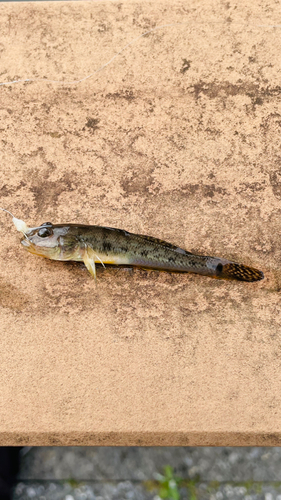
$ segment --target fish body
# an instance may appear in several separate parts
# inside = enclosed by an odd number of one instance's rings
[[[184,272],[195,273],[216,278],[245,281],[258,281],[263,279],[263,273],[259,270],[230,261],[226,259],[193,254],[183,249],[162,240],[148,236],[135,234],[124,230],[107,227],[73,224],[60,224],[44,223],[40,227],[28,230],[20,242],[31,253],[55,260],[68,261],[83,261],[91,274],[96,278],[96,264],[108,264],[128,266],[135,266],[143,268],[175,272]]]

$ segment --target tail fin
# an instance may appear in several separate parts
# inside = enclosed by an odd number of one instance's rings
[[[223,265],[220,274],[219,272],[219,277],[226,279],[233,280],[237,280],[241,281],[252,282],[261,280],[265,277],[262,272],[256,269],[247,266],[234,263],[228,263]]]

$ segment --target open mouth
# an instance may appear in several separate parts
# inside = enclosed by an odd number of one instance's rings
[[[28,239],[24,238],[21,240],[21,244],[25,247],[30,247],[31,245],[31,243]]]
[[[38,248],[37,246],[33,244],[30,240],[26,239],[23,239],[22,238],[21,243],[26,249],[29,252],[36,255],[42,256],[42,254],[37,250]]]

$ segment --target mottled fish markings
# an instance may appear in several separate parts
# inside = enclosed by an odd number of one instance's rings
[[[29,228],[25,222],[14,217],[9,211],[1,209],[10,214],[16,227],[23,235],[20,243],[31,253],[54,260],[67,261],[82,261],[96,280],[96,264],[108,264],[129,266],[173,272],[194,273],[221,279],[235,280],[251,282],[263,279],[263,273],[256,269],[221,258],[193,254],[177,246],[160,239],[149,236],[136,234],[120,229],[92,225],[70,224],[53,224],[49,222],[44,223],[37,227]]]

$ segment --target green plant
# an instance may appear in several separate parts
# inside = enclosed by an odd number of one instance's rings
[[[181,483],[182,479],[178,477],[174,476],[173,469],[171,466],[166,466],[164,469],[164,475],[159,474],[158,478],[157,478],[160,484],[160,489],[159,494],[160,498],[170,500],[180,500],[179,484]]]
[[[73,489],[79,487],[77,486],[81,485],[81,482],[80,482],[73,478],[69,478],[67,481],[68,483]]]

